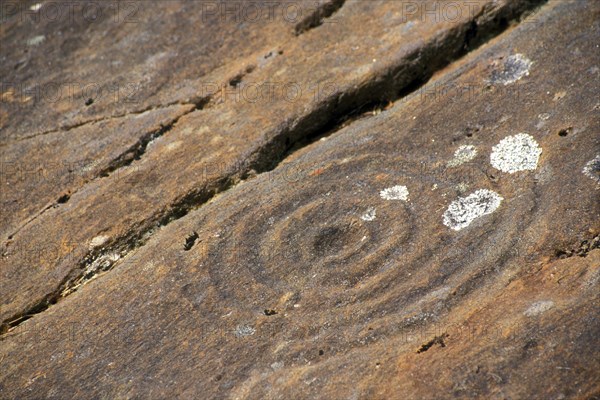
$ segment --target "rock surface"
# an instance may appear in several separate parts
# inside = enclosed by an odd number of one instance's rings
[[[376,1],[320,2],[334,24],[312,17],[291,28],[283,23],[254,27],[256,48],[233,58],[233,44],[213,63],[236,61],[211,75],[211,82],[224,82],[232,89],[204,96],[195,93],[168,97],[188,76],[185,67],[168,77],[157,67],[156,101],[146,114],[109,105],[96,111],[103,121],[25,139],[19,127],[45,117],[11,115],[3,129],[2,159],[18,160],[21,154],[36,160],[45,157],[39,145],[53,143],[70,162],[92,158],[99,161],[79,182],[64,182],[65,173],[53,172],[60,184],[21,182],[12,194],[20,208],[2,221],[1,314],[4,326],[0,344],[0,396],[8,398],[316,398],[339,399],[508,398],[593,398],[599,394],[599,351],[600,204],[597,161],[600,154],[598,85],[599,6],[594,1],[549,2],[528,18],[490,39],[535,3],[480,1],[462,19],[427,19],[425,8],[406,10],[404,2]],[[280,93],[254,102],[241,90],[274,78],[301,88],[292,102]],[[24,35],[22,27],[9,21],[1,35]],[[263,48],[286,42],[268,57],[256,62]],[[177,2],[163,2],[176,15],[185,8]],[[202,34],[234,28],[222,22]],[[23,194],[29,191],[46,195],[32,201]],[[52,115],[69,115],[57,108],[44,111]],[[92,134],[100,129],[104,135],[96,143]],[[182,34],[189,28],[166,27]],[[67,141],[65,132],[82,139]],[[104,29],[89,36],[103,38]]]
[[[324,133],[331,124],[354,110],[392,98],[462,53],[467,45],[499,29],[503,18],[513,17],[531,6],[530,2],[497,2],[488,0],[463,5],[459,19],[434,18],[428,21],[425,7],[410,14],[410,21],[402,3],[383,1],[360,1],[350,3],[336,13],[337,21],[321,29],[307,31],[285,47],[289,55],[273,54],[256,65],[244,62],[242,69],[249,74],[227,79],[227,87],[203,98],[205,103],[195,105],[197,109],[177,118],[166,135],[145,150],[140,162],[127,165],[116,174],[93,180],[72,195],[68,203],[47,210],[36,217],[34,223],[24,223],[18,234],[2,245],[3,266],[0,270],[0,318],[10,326],[53,303],[86,276],[111,267],[115,260],[146,241],[158,228],[184,215],[210,198],[216,193],[255,173],[271,170],[297,142]],[[96,237],[108,237],[100,249],[90,245]],[[366,15],[372,16],[362,32],[355,31]],[[39,262],[32,263],[29,255],[32,251]]]
[[[143,113],[91,123],[66,131],[57,131],[22,142],[10,144],[2,149],[3,158],[1,167],[2,189],[1,197],[3,213],[0,217],[2,242],[13,238],[21,227],[29,223],[48,209],[67,202],[73,194],[90,181],[106,175],[130,163],[142,154],[150,141],[161,134],[179,116],[191,110],[193,106],[172,106]]]
[[[0,142],[38,135],[112,117],[177,103],[198,103],[227,73],[237,74],[241,72],[239,58],[267,55],[294,37],[294,26],[302,21],[302,16],[284,12],[281,6],[276,9],[266,1],[255,2],[261,12],[256,21],[251,9],[237,2],[233,9],[225,9],[217,1],[132,1],[119,4],[115,2],[39,2],[37,8],[33,2],[8,2],[1,10],[5,20],[0,26],[2,38],[2,60],[0,74],[3,78],[2,94],[4,101],[0,128],[7,130]],[[299,0],[293,4],[306,13],[315,7],[315,1]]]

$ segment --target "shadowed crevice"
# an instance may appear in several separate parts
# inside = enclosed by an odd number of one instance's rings
[[[331,17],[335,13],[341,8],[342,8],[346,0],[329,0],[321,4],[308,16],[296,25],[295,30],[295,35],[298,36],[310,30],[322,25],[325,19]]]

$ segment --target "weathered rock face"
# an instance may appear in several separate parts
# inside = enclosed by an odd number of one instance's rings
[[[0,344],[0,394],[9,398],[158,398],[171,397],[196,398],[588,398],[598,394],[598,284],[600,266],[598,74],[599,6],[594,2],[550,2],[526,20],[438,72],[427,84],[405,97],[419,83],[533,5],[527,2],[478,2],[465,18],[427,20],[426,8],[406,9],[402,2],[323,2],[322,12],[334,13],[337,22],[309,30],[320,18],[307,19],[290,31],[284,50],[255,64],[242,55],[235,66],[218,71],[221,81],[243,89],[275,77],[302,88],[293,102],[270,96],[268,104],[220,92],[198,101],[157,109],[144,114],[111,119],[99,145],[92,140],[96,123],[79,127],[83,154],[100,161],[84,182],[53,187],[45,202],[72,187],[69,199],[36,214],[39,204],[14,195],[23,208],[3,224],[3,235],[20,228],[2,247],[0,313],[5,325]],[[2,152],[43,156],[38,146],[56,137],[57,147],[71,160],[75,145],[55,133],[3,145]],[[355,110],[396,99],[383,110],[360,116]],[[258,48],[278,31],[262,28],[255,38]],[[166,78],[156,93],[168,93],[180,78]],[[36,189],[23,182],[16,193]],[[236,46],[222,51],[225,63]],[[34,262],[22,255],[37,250]]]
[[[162,2],[131,2],[119,4],[115,2],[40,2],[37,8],[34,3],[10,2],[3,7],[2,15],[6,20],[0,27],[3,40],[1,75],[3,79],[4,110],[0,127],[7,131],[0,140],[16,139],[79,125],[86,122],[127,114],[175,103],[196,103],[206,96],[214,85],[220,83],[219,78],[231,68],[231,63],[245,57],[256,58],[266,56],[294,37],[294,27],[302,21],[302,16],[290,13],[265,1],[253,2],[256,11],[238,2],[229,7],[214,1],[175,1]],[[314,6],[314,1],[300,0],[293,5],[306,12]],[[235,75],[244,70],[236,63]]]
[[[46,211],[48,207],[56,207],[67,202],[72,194],[76,192],[88,182],[98,177],[104,176],[131,162],[143,152],[150,141],[161,134],[173,122],[176,117],[190,111],[193,106],[173,106],[143,113],[87,124],[69,131],[58,131],[22,142],[9,144],[2,149],[2,214],[0,218],[2,230],[1,235],[3,241],[11,239],[22,228]]]
[[[337,23],[308,31],[286,46],[290,56],[272,55],[257,64],[244,63],[242,69],[248,74],[227,79],[227,88],[217,91],[195,107],[201,109],[178,116],[165,137],[142,151],[144,155],[140,161],[119,170],[118,174],[102,174],[84,187],[72,191],[69,202],[59,207],[50,207],[32,223],[22,225],[13,239],[3,244],[4,266],[0,271],[2,281],[0,318],[12,325],[26,315],[45,307],[87,275],[98,269],[106,269],[134,247],[138,247],[159,227],[183,215],[212,196],[251,174],[271,169],[297,141],[323,133],[333,121],[362,106],[381,102],[396,95],[464,51],[465,46],[502,26],[501,19],[515,16],[531,5],[527,2],[482,2],[462,5],[460,18],[427,20],[424,7],[412,12],[410,22],[403,5],[389,1],[371,2],[358,1],[339,11]],[[372,21],[359,35],[354,28],[363,21],[365,15],[373,15]],[[121,156],[111,162],[117,164],[131,149],[123,147]],[[270,85],[274,76],[287,89]],[[28,255],[35,248],[36,263],[32,263]],[[480,26],[478,35],[473,32],[472,25]]]

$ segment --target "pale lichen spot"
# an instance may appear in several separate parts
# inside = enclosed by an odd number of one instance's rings
[[[384,189],[385,190],[380,191],[380,197],[386,200],[397,200],[408,201],[409,192],[406,186],[398,185],[392,187]]]
[[[497,145],[493,147],[490,160],[493,167],[504,172],[512,174],[520,171],[531,170],[536,170],[539,158],[542,153],[542,149],[531,135],[520,133],[513,136],[509,136],[501,140]]]
[[[456,150],[454,154],[454,158],[446,164],[450,167],[455,167],[470,161],[474,159],[477,153],[475,146],[471,145],[462,145]]]
[[[462,182],[455,186],[455,187],[458,192],[461,193],[461,194],[466,192],[469,188],[469,184],[465,182]]]
[[[173,142],[168,144],[165,149],[167,151],[172,151],[180,147],[183,143],[182,141],[175,141]]]
[[[156,268],[156,266],[154,262],[152,261],[148,262],[147,262],[142,269],[142,271],[147,272]]]
[[[452,229],[458,231],[470,225],[475,219],[493,212],[499,207],[503,199],[498,193],[485,189],[480,189],[466,197],[459,198],[451,203],[443,216],[443,224]]]
[[[543,313],[549,310],[554,307],[554,302],[549,300],[544,300],[542,301],[538,301],[532,304],[524,313],[525,316],[531,317],[542,314]]]
[[[369,207],[366,211],[361,217],[362,220],[367,222],[372,221],[376,219],[376,209],[373,207]]]
[[[238,325],[234,331],[235,336],[238,337],[242,337],[254,335],[256,331],[254,328],[248,325]]]
[[[538,118],[541,120],[546,121],[552,116],[548,113],[542,113],[538,115]]]
[[[43,35],[40,35],[36,36],[27,40],[27,45],[30,46],[35,46],[40,44],[45,40],[45,36]]]
[[[586,164],[582,172],[597,183],[600,184],[600,154],[595,157],[595,158],[591,160],[587,163]]]
[[[90,241],[89,248],[91,249],[102,246],[109,238],[109,237],[104,235],[100,235],[95,237]]]
[[[490,78],[490,82],[495,84],[498,83],[505,85],[511,84],[521,79],[525,76],[529,76],[529,72],[533,62],[521,54],[515,54],[510,56],[497,68],[493,71]]]
[[[275,371],[280,369],[284,367],[285,364],[282,362],[275,362],[271,364],[271,368]]]

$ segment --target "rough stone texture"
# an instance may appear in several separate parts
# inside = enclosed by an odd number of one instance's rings
[[[49,210],[24,227],[11,241],[2,244],[3,264],[0,268],[0,319],[10,325],[56,301],[59,295],[96,270],[110,268],[116,258],[139,246],[161,226],[184,215],[218,192],[255,173],[270,169],[300,140],[320,134],[339,118],[358,108],[390,99],[464,52],[465,48],[501,28],[503,18],[512,18],[532,6],[532,2],[485,2],[463,4],[460,19],[421,18],[422,8],[409,21],[402,2],[378,1],[353,1],[336,13],[337,22],[304,33],[288,43],[283,54],[273,54],[256,65],[241,61],[246,74],[238,77],[224,89],[213,94],[195,111],[182,116],[167,134],[156,140],[139,161],[105,179],[93,181],[74,194],[67,203]],[[253,92],[242,89],[273,82],[273,77],[298,89],[294,98],[277,86],[255,101]],[[100,248],[91,248],[91,241],[98,236],[106,236],[110,239]],[[365,23],[364,15],[370,15],[369,24]],[[36,262],[31,262],[31,251]]]
[[[9,2],[3,6],[2,14],[7,20],[0,25],[2,48],[0,68],[3,86],[0,91],[5,101],[0,117],[0,127],[8,133],[2,135],[1,142],[79,125],[83,123],[175,103],[190,103],[198,101],[212,85],[222,83],[233,64],[239,69],[232,76],[242,71],[239,58],[264,56],[294,38],[294,26],[301,22],[301,16],[287,15],[280,7],[277,11],[266,1],[255,1],[262,11],[260,20],[252,23],[251,11],[237,3],[239,10],[225,10],[216,1],[192,1],[170,0],[149,2],[135,1],[125,2],[117,6],[117,2],[38,2],[42,6],[34,13],[29,7],[36,2]],[[293,1],[302,11],[314,8],[314,0]],[[85,104],[90,99],[94,100],[92,104]]]
[[[401,2],[348,2],[336,14],[340,23],[311,30],[289,42],[284,53],[245,76],[260,80],[279,74],[303,83],[337,81],[325,100],[302,96],[297,104],[232,102],[214,96],[204,108],[182,116],[172,129],[149,146],[139,161],[81,187],[66,203],[41,215],[14,238],[2,260],[2,319],[26,310],[38,313],[26,321],[19,320],[0,338],[0,395],[10,398],[325,398],[329,399],[530,398],[593,398],[600,393],[598,338],[600,255],[600,187],[589,164],[600,154],[598,107],[598,4],[592,1],[550,2],[532,17],[442,70],[421,89],[381,110],[329,129],[328,116],[340,117],[363,103],[398,98],[392,94],[370,95],[374,86],[398,93],[429,73],[417,72],[429,61],[430,73],[446,64],[435,55],[452,58],[462,51],[469,21],[428,25],[406,39],[385,24]],[[521,133],[529,134],[543,150],[534,170],[503,172],[491,166],[492,149],[505,138]],[[503,199],[499,206],[457,231],[445,226],[442,217],[452,202],[483,189],[497,193]],[[45,242],[70,248],[58,262],[42,252],[43,267],[19,262],[18,248],[42,249]],[[465,163],[451,163],[460,146],[474,146],[477,155]],[[381,196],[383,189],[405,185],[408,196]],[[302,138],[316,139],[272,167]],[[38,300],[58,284],[63,284],[47,306]],[[505,12],[499,2],[482,16]],[[383,67],[360,67],[375,58]],[[132,180],[118,179],[117,171],[125,172]]]
[[[3,212],[0,216],[0,237],[3,242],[13,237],[20,228],[19,223],[25,225],[50,208],[66,202],[77,190],[90,181],[101,177],[131,162],[142,153],[152,138],[157,136],[179,116],[191,110],[193,106],[173,106],[142,113],[88,124],[66,131],[58,131],[8,145],[1,150],[2,158],[0,169],[0,200]]]

